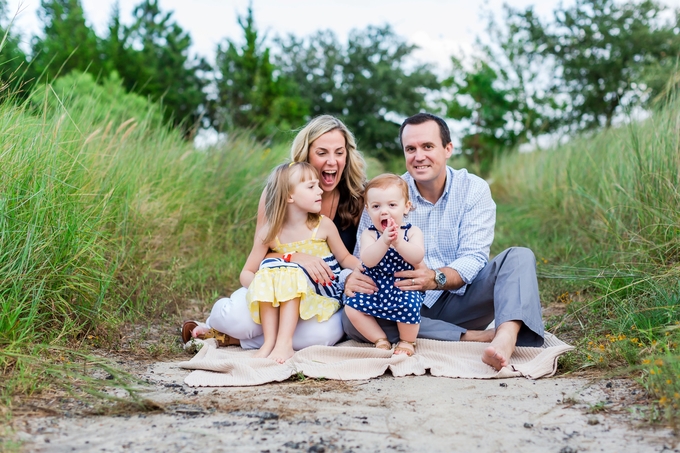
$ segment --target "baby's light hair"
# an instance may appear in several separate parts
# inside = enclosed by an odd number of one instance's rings
[[[272,242],[279,233],[284,223],[288,204],[287,200],[296,184],[313,179],[319,179],[318,172],[313,166],[306,162],[292,162],[279,165],[272,171],[268,178],[265,190],[266,195],[265,200],[265,219],[268,226],[267,234],[263,241],[266,244]],[[317,213],[308,213],[307,224],[308,228],[313,228],[317,225],[321,215]]]
[[[384,189],[393,186],[397,186],[401,188],[405,203],[410,202],[408,184],[401,177],[395,174],[385,173],[372,178],[366,185],[364,193],[364,197],[366,204],[368,203],[367,198],[369,189],[374,188],[379,188]]]

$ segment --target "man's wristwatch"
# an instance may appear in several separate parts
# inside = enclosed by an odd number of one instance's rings
[[[433,269],[435,273],[434,280],[436,284],[436,288],[437,290],[441,290],[445,287],[447,280],[446,276],[444,273],[437,269]]]

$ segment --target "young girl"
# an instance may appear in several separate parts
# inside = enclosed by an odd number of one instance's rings
[[[376,348],[390,350],[391,345],[375,318],[396,321],[400,337],[393,354],[413,355],[415,351],[415,341],[419,328],[421,307],[424,297],[423,293],[418,291],[404,291],[394,286],[395,280],[394,273],[403,270],[412,270],[424,259],[424,244],[422,231],[417,227],[410,224],[404,224],[404,217],[411,208],[407,183],[397,175],[383,174],[372,179],[367,185],[365,191],[366,208],[373,225],[363,232],[360,239],[360,258],[366,268],[365,274],[371,277],[379,288],[378,292],[370,295],[358,293],[353,297],[345,299],[345,310],[347,316],[357,330],[367,339],[375,344]]]
[[[333,222],[320,214],[322,197],[317,170],[305,161],[277,166],[269,177],[265,191],[265,225],[257,232],[253,247],[240,276],[240,283],[249,290],[246,297],[253,320],[263,326],[264,344],[253,357],[266,357],[282,363],[293,355],[292,338],[299,318],[306,320],[316,316],[319,322],[328,320],[340,307],[341,292],[337,284],[340,267],[356,267],[360,261],[347,251]],[[312,280],[303,268],[289,261],[294,252],[302,252],[323,258],[335,273],[335,279],[330,283],[320,283]],[[265,258],[269,250],[283,254],[283,258]]]

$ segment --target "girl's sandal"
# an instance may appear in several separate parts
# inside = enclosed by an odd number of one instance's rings
[[[415,351],[416,342],[411,342],[404,340],[400,339],[394,351],[393,355],[406,355],[410,357],[414,355]],[[402,344],[406,344],[411,345],[411,348],[406,348],[399,346]]]
[[[203,335],[200,335],[201,339],[213,338],[216,340],[218,347],[224,347],[235,344],[231,342],[232,338],[224,333],[220,332],[213,328],[211,328],[208,332]]]
[[[376,349],[387,350],[391,350],[392,345],[391,344],[388,340],[387,338],[378,338],[374,343]]]

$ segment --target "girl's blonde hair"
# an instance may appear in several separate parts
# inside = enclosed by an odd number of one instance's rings
[[[346,164],[337,187],[339,191],[339,204],[337,209],[342,229],[357,224],[363,210],[363,198],[365,179],[365,161],[356,147],[356,142],[353,135],[342,121],[330,115],[322,115],[313,119],[299,131],[294,140],[291,149],[291,161],[296,162],[309,162],[309,146],[317,139],[328,132],[339,130],[345,138],[345,146],[347,153]]]
[[[372,178],[366,185],[364,195],[367,196],[368,192],[371,188],[379,188],[384,189],[393,186],[397,186],[401,188],[405,203],[409,204],[410,198],[408,185],[404,179],[395,174],[385,173]]]
[[[268,226],[267,234],[263,241],[264,245],[271,243],[280,231],[284,223],[288,204],[288,199],[295,185],[301,182],[319,178],[318,172],[313,166],[306,162],[294,162],[278,165],[271,173],[268,178],[265,190],[266,195],[265,200],[265,219]],[[320,213],[308,213],[306,224],[310,229],[316,227],[320,218]]]

